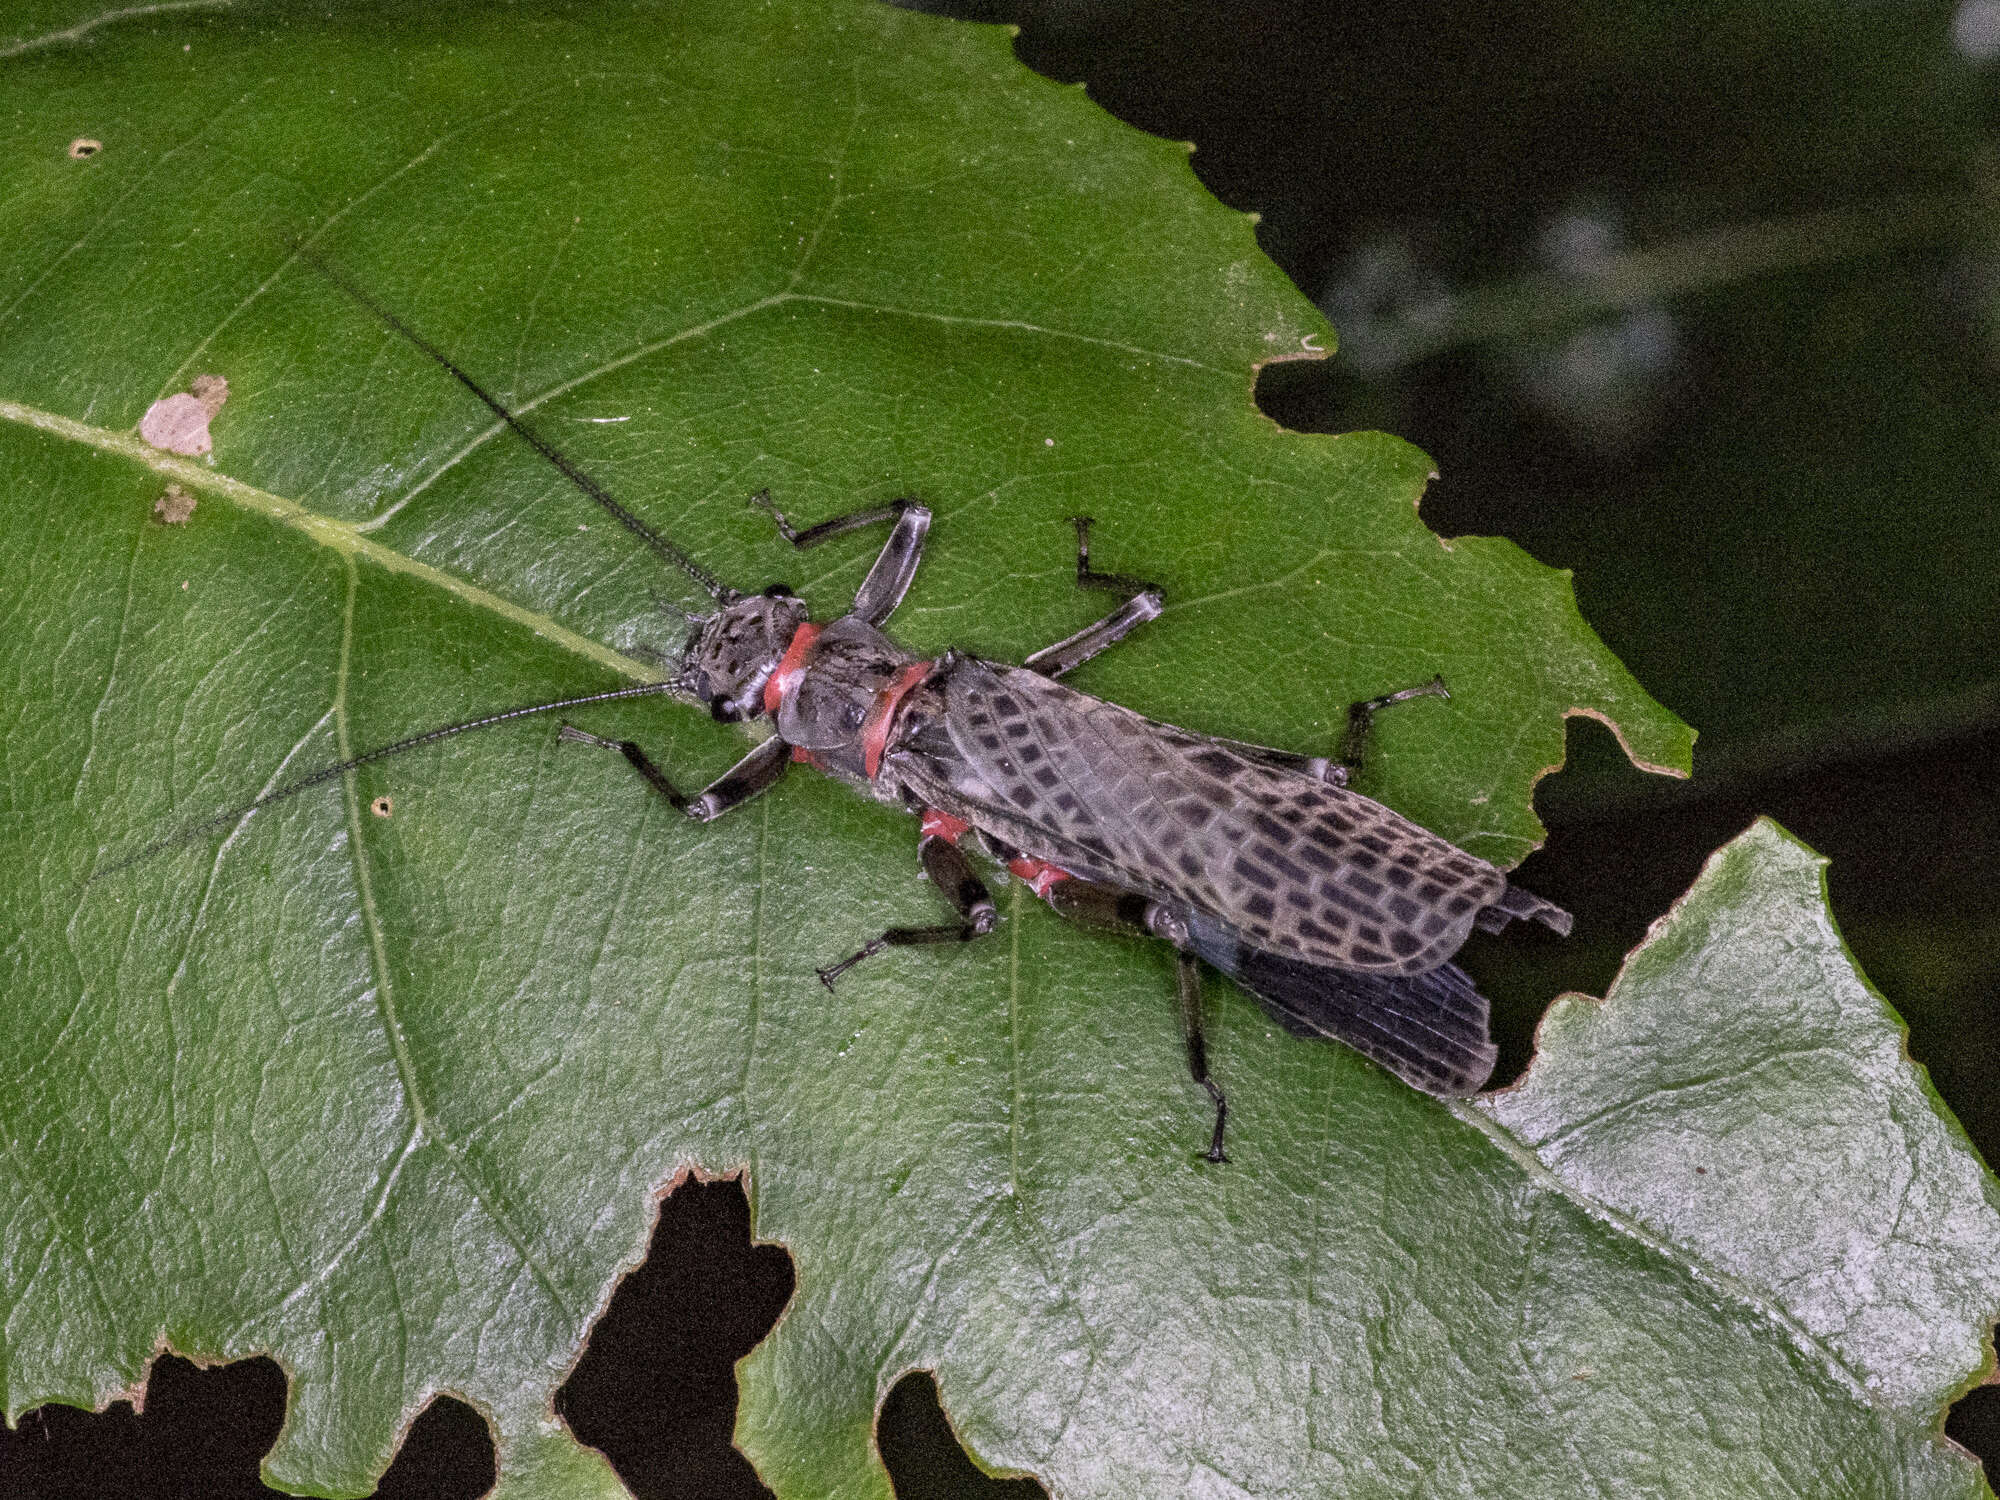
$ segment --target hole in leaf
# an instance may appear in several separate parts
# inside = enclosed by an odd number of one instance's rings
[[[917,1370],[899,1380],[883,1404],[877,1423],[877,1445],[891,1476],[897,1500],[1039,1500],[1044,1500],[1048,1492],[1033,1478],[994,1478],[981,1472],[962,1448],[943,1410],[933,1376]]]
[[[374,799],[370,804],[370,810],[376,817],[387,819],[393,815],[393,802],[391,796],[383,795]]]
[[[125,1400],[97,1413],[52,1403],[28,1411],[14,1430],[0,1429],[0,1493],[13,1500],[113,1500],[125,1496],[200,1496],[207,1500],[283,1496],[260,1481],[259,1466],[283,1424],[287,1382],[280,1366],[270,1358],[258,1357],[207,1368],[169,1352],[156,1359],[147,1381],[143,1415]],[[496,1478],[494,1446],[483,1418],[462,1402],[439,1396],[420,1415],[375,1494],[382,1500],[477,1500]]]
[[[1989,1484],[1995,1475],[1994,1461],[2000,1458],[2000,1385],[1989,1384],[1976,1387],[1949,1407],[1945,1424],[1946,1435],[1982,1459],[1986,1466]]]
[[[226,1497],[272,1495],[259,1479],[259,1462],[277,1437],[283,1420],[287,1380],[276,1362],[263,1356],[205,1369],[171,1353],[157,1358],[146,1383],[143,1415],[128,1401],[116,1401],[101,1413],[51,1403],[27,1412],[12,1433],[0,1428],[0,1475],[8,1476],[4,1492],[46,1500],[89,1500],[105,1496],[181,1494]]]
[[[592,1331],[585,1354],[555,1397],[556,1410],[580,1440],[600,1450],[639,1500],[697,1495],[706,1500],[733,1500],[770,1494],[732,1442],[738,1395],[733,1366],[768,1333],[794,1290],[791,1258],[780,1246],[751,1244],[748,1202],[739,1180],[706,1183],[689,1178],[664,1198],[646,1260],[620,1284]]]
[[[1354,420],[1353,407],[1367,395],[1364,387],[1334,359],[1279,360],[1264,366],[1258,373],[1255,390],[1255,404],[1267,416],[1289,430],[1305,433],[1337,433],[1368,425],[1366,419]]]
[[[72,159],[85,160],[98,154],[103,148],[102,142],[92,138],[76,138],[69,145],[67,149],[68,154]]]
[[[497,1478],[497,1459],[492,1434],[484,1418],[474,1408],[450,1396],[436,1396],[419,1415],[373,1495],[375,1500],[475,1500],[492,1488]]]

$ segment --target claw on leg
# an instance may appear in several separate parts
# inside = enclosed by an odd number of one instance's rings
[[[852,967],[890,947],[921,946],[968,942],[990,934],[997,925],[997,913],[989,893],[965,854],[950,838],[928,832],[919,841],[919,856],[926,874],[939,893],[955,907],[960,918],[959,922],[923,927],[889,928],[848,958],[817,971],[821,981],[832,992],[836,981]]]
[[[1423,684],[1371,699],[1355,702],[1349,707],[1347,728],[1342,743],[1339,764],[1351,772],[1358,773],[1365,755],[1375,712],[1385,707],[1420,697],[1434,697],[1449,700],[1450,695],[1440,674]]]
[[[832,993],[839,977],[861,962],[883,951],[889,944],[886,938],[876,938],[855,953],[833,965],[818,968],[816,972],[822,984]]]
[[[765,488],[752,495],[749,502],[752,506],[765,510],[770,516],[783,539],[795,546],[799,546],[801,534],[792,527],[776,506],[769,489]]]

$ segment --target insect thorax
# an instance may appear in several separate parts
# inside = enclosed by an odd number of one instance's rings
[[[862,782],[872,780],[894,711],[899,684],[906,686],[916,657],[859,616],[850,615],[829,623],[812,641],[811,650],[795,683],[785,683],[775,716],[778,734],[788,743],[808,754],[821,768]]]

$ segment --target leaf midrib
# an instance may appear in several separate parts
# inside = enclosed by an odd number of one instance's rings
[[[364,535],[363,526],[338,520],[310,510],[295,501],[244,482],[193,461],[155,449],[131,433],[93,425],[25,404],[0,399],[0,417],[99,451],[126,458],[183,485],[295,529],[346,558],[367,560],[391,572],[408,576],[501,617],[591,661],[641,683],[656,680],[654,669],[565,627],[548,614],[525,607]]]

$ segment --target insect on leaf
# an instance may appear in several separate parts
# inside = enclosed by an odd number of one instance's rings
[[[504,1494],[616,1494],[615,1477],[550,1418],[548,1401],[677,1172],[747,1172],[759,1232],[795,1257],[798,1296],[744,1370],[740,1442],[781,1496],[886,1495],[869,1422],[903,1371],[931,1367],[960,1433],[985,1463],[1038,1473],[1056,1494],[1575,1493],[1583,1484],[1801,1490],[1836,1468],[1852,1493],[1977,1494],[1977,1474],[1935,1435],[1937,1404],[1976,1371],[1990,1296],[1988,1182],[1894,1051],[1892,1024],[1835,960],[1759,992],[1753,1054],[1782,1074],[1790,1036],[1862,1048],[1870,1087],[1844,1096],[1855,1180],[1899,1170],[1880,1116],[1916,1122],[1909,1213],[1872,1260],[1811,1210],[1836,1188],[1753,1202],[1745,1158],[1777,1172],[1805,1116],[1701,1118],[1664,998],[1699,991],[1650,971],[1655,1055],[1557,1043],[1517,1096],[1446,1107],[1340,1048],[1287,1036],[1238,990],[1210,981],[1210,1053],[1232,1094],[1231,1168],[1198,1160],[1203,1109],[1184,1073],[1165,952],[1070,929],[1010,884],[999,937],[948,952],[891,954],[828,997],[813,972],[886,925],[929,918],[906,818],[801,774],[737,817],[694,831],[618,765],[531,721],[403,756],[108,879],[89,879],[152,837],[341,755],[479,711],[647,679],[681,644],[689,592],[451,385],[295,259],[301,238],[353,270],[653,523],[741,589],[783,578],[827,616],[852,597],[868,548],[784,549],[747,497],[767,487],[801,520],[914,494],[936,512],[927,565],[894,623],[909,644],[1016,660],[1087,622],[1066,517],[1094,514],[1101,562],[1160,580],[1168,608],[1076,684],[1191,731],[1325,753],[1350,700],[1444,676],[1454,695],[1385,714],[1364,791],[1482,857],[1511,864],[1539,837],[1528,799],[1576,711],[1610,720],[1641,764],[1686,768],[1689,732],[1644,695],[1578,618],[1567,580],[1500,541],[1435,538],[1416,513],[1430,461],[1393,437],[1285,434],[1252,405],[1256,365],[1329,345],[1332,332],[1257,251],[1250,223],[1202,194],[1179,147],[1135,133],[1015,62],[1005,34],[864,4],[701,5],[518,12],[213,8],[60,18],[0,49],[10,94],[0,226],[0,518],[9,559],[0,905],[0,1387],[9,1417],[48,1399],[98,1406],[139,1380],[158,1342],[209,1359],[271,1351],[289,1373],[289,1415],[266,1474],[301,1492],[364,1494],[431,1392],[461,1393],[492,1422]],[[743,752],[739,735],[664,701],[591,714],[696,783]],[[1698,913],[1753,910],[1801,868],[1777,834],[1756,833],[1661,933],[1656,966]],[[1673,1125],[1739,1145],[1707,1198],[1647,1176],[1672,1134],[1637,1129],[1676,1099]],[[228,382],[202,457],[144,443],[146,410],[209,375]],[[1798,900],[1717,930],[1739,964],[1832,939]],[[182,525],[152,518],[166,482],[199,501]],[[1769,1070],[1705,1084],[1718,1100],[1757,1098]]]

